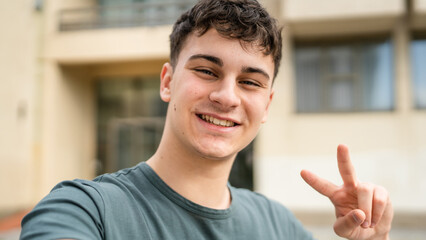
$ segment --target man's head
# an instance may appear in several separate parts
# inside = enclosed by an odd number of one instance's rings
[[[274,79],[277,74],[281,59],[281,50],[282,46],[281,29],[277,27],[275,19],[271,18],[265,9],[255,0],[201,0],[191,9],[182,15],[177,21],[170,36],[170,57],[171,65],[175,68],[180,53],[189,34],[194,33],[200,36],[206,33],[209,29],[214,28],[221,35],[226,38],[234,39],[238,39],[243,47],[248,45],[259,49],[263,54],[272,56],[274,63]]]
[[[260,127],[267,119],[268,111],[274,92],[272,86],[281,55],[281,43],[280,30],[276,27],[275,22],[257,2],[246,0],[203,0],[178,20],[171,35],[171,63],[165,63],[161,72],[160,93],[162,100],[169,103],[166,121],[161,146],[167,146],[167,151],[172,153],[174,148],[175,155],[185,154],[187,159],[196,156],[206,159],[216,159],[231,160],[235,158],[236,154],[251,142],[257,134]]]

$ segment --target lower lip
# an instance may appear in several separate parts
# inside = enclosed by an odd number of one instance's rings
[[[196,117],[203,127],[207,128],[207,129],[215,131],[224,133],[228,133],[232,131],[235,131],[238,127],[238,125],[231,127],[225,127],[216,125],[205,121],[200,118],[196,115]]]

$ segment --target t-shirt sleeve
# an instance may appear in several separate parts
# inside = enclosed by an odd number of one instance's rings
[[[276,218],[281,219],[275,222],[280,223],[282,224],[277,228],[284,228],[285,230],[291,238],[289,239],[302,240],[314,240],[314,238],[310,232],[306,230],[300,221],[294,216],[292,212],[285,207],[280,204],[276,202],[272,201],[273,208],[275,213],[277,214]]]
[[[73,181],[66,181],[59,184],[23,219],[20,239],[23,240],[29,239],[33,240],[42,239],[103,239],[103,218],[104,206],[101,196],[94,186],[87,181],[81,180],[75,180]]]

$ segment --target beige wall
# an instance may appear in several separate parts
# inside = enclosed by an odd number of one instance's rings
[[[426,0],[413,0],[413,7],[412,21],[413,28],[418,29],[416,30],[422,29],[426,29]]]
[[[17,207],[25,207],[32,201],[34,193],[34,174],[32,170],[34,166],[33,157],[38,154],[39,145],[39,133],[37,129],[39,114],[38,96],[39,97],[38,87],[40,76],[37,68],[38,64],[39,31],[41,22],[41,16],[34,8],[30,1],[19,0],[15,1],[1,1],[0,6],[0,27],[1,31],[0,46],[0,71],[1,75],[0,88],[0,127],[1,131],[0,144],[0,212],[12,210]]]
[[[282,18],[287,26],[290,28],[294,36],[310,37],[311,36],[328,35],[337,36],[346,34],[363,33],[368,33],[382,31],[389,31],[395,22],[396,18],[404,13],[405,9],[405,2],[402,0],[383,0],[377,1],[361,0],[357,1],[345,0],[329,0],[325,1],[305,0],[284,0],[282,7]]]
[[[284,0],[283,9],[283,18],[293,21],[318,20],[331,19],[353,18],[377,16],[397,15],[401,14],[404,9],[405,2],[402,0],[377,0],[373,1],[365,0],[359,0],[355,1],[349,0],[329,0],[325,1],[307,0]]]
[[[413,5],[416,12],[421,12],[425,14],[426,14],[426,0],[413,0]]]
[[[94,113],[94,101],[92,83],[87,68],[81,67],[60,67],[57,63],[47,62],[44,64],[45,78],[45,83],[43,91],[43,122],[42,126],[43,130],[42,156],[39,175],[41,180],[39,193],[38,197],[44,196],[55,184],[62,180],[78,178],[90,178],[94,176],[94,154],[95,150]]]
[[[118,61],[129,61],[133,60],[166,58],[168,55],[168,37],[171,30],[171,26],[160,26],[151,28],[135,28],[113,29],[90,31],[77,31],[73,32],[57,33],[53,39],[47,50],[47,57],[55,59],[59,62],[68,64],[73,63],[92,63]]]

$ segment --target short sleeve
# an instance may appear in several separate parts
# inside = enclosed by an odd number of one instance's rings
[[[102,239],[104,230],[103,227],[103,220],[104,204],[101,196],[93,185],[88,181],[78,180],[66,181],[59,184],[27,215],[23,219],[20,239],[24,240],[29,239],[33,240],[42,239],[59,239],[63,238],[68,239]]]

